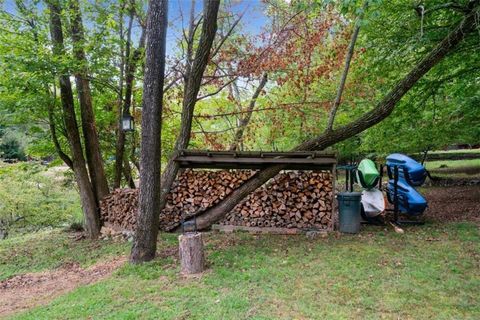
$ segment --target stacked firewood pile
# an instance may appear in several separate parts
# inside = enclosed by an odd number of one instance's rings
[[[181,173],[172,186],[172,190],[167,197],[167,202],[165,207],[160,214],[160,228],[168,232],[178,226],[182,220],[193,216],[216,204],[247,180],[255,173],[251,170],[219,171],[202,171],[186,170]],[[127,230],[134,230],[136,222],[136,215],[138,204],[138,190],[126,189],[116,189],[101,201],[100,208],[102,221]]]
[[[235,207],[220,223],[240,226],[303,228],[326,228],[331,221],[332,202],[332,183],[331,174],[327,172],[295,171],[288,171],[280,174],[253,193]],[[199,171],[185,170],[176,180],[167,198],[167,203],[164,209],[160,214],[160,229],[167,231],[171,230],[178,226],[182,219],[194,216],[215,205],[252,176],[255,171],[245,170]],[[127,230],[135,230],[138,201],[138,190],[124,189],[117,189],[102,200],[100,207],[102,221]]]
[[[178,226],[182,220],[194,216],[218,203],[252,176],[256,172],[249,170],[238,170],[204,171],[185,170],[177,179],[167,197],[167,202],[165,207],[160,214],[160,224],[161,228],[168,231]]]
[[[136,220],[136,214],[138,206],[138,190],[134,189],[114,189],[108,196],[104,197],[100,203],[100,213],[102,222],[126,230],[135,230]]]
[[[230,212],[220,224],[252,227],[306,228],[325,229],[332,222],[332,181],[330,172],[292,171],[280,174],[250,195]]]

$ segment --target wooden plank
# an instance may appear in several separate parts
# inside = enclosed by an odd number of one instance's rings
[[[337,164],[336,154],[323,152],[272,152],[252,151],[244,152],[224,151],[180,150],[174,155],[174,159],[182,168],[196,168],[251,169],[261,169],[273,165],[283,165],[286,169],[309,170],[332,170],[332,165]]]
[[[257,164],[241,163],[242,164],[234,163],[215,163],[217,162],[209,163],[199,163],[183,162],[179,162],[180,168],[215,169],[249,169],[254,170],[266,168],[275,164],[267,163],[261,164],[255,163]],[[300,164],[289,164],[287,165],[281,165],[284,166],[283,170],[303,170],[326,171],[332,171],[332,165],[328,164],[324,165]]]
[[[274,234],[283,235],[289,235],[304,234],[310,231],[317,232],[323,234],[327,234],[329,230],[311,230],[295,228],[290,228],[268,227],[250,227],[244,226],[224,225],[220,225],[214,224],[211,229],[224,232],[228,232],[243,231],[254,233]]]
[[[181,150],[177,152],[177,156],[205,156],[214,157],[218,156],[241,157],[258,157],[263,158],[286,157],[290,158],[295,157],[305,158],[312,157],[329,157],[336,158],[336,154],[331,152],[319,151],[309,151],[287,152],[277,152],[255,151],[220,151],[198,150]]]
[[[249,164],[305,164],[320,165],[327,164],[331,165],[336,163],[336,159],[332,158],[316,158],[312,159],[300,158],[242,158],[217,157],[213,158],[206,156],[179,156],[174,160],[179,162],[200,163],[204,163],[208,164],[215,163],[226,163]]]

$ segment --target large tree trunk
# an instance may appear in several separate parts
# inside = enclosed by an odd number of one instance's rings
[[[390,115],[401,98],[413,87],[415,83],[457,46],[464,38],[468,34],[475,30],[476,24],[476,18],[480,12],[479,7],[479,1],[475,1],[475,4],[469,14],[428,54],[402,79],[393,88],[377,105],[374,109],[349,124],[332,131],[327,131],[315,138],[308,140],[293,149],[297,151],[304,150],[321,150],[326,148],[351,137],[377,124]],[[257,173],[248,181],[234,191],[223,200],[213,207],[197,217],[197,224],[199,229],[205,229],[221,219],[241,201],[244,197],[252,192],[277,174],[282,168],[282,166],[272,166]]]
[[[207,65],[212,46],[217,30],[217,18],[220,0],[204,0],[204,14],[201,34],[195,57],[192,62],[191,66],[187,67],[187,72],[185,76],[185,80],[180,131],[175,144],[175,150],[187,149],[190,139],[194,109],[204,72]],[[179,168],[171,157],[162,175],[162,188],[160,196],[160,208],[164,207],[166,202],[166,198],[177,175]],[[193,23],[191,20],[189,34],[193,33]],[[188,40],[193,42],[193,37]]]
[[[88,64],[83,47],[85,42],[81,13],[78,0],[70,0],[71,26],[71,30],[73,45],[73,49],[75,57],[81,66],[78,72],[75,73],[75,78],[80,105],[83,135],[84,136],[85,152],[92,186],[98,203],[101,199],[109,193],[109,189],[107,179],[105,173],[103,159],[101,153],[96,125],[89,80],[88,79]]]
[[[168,0],[149,0],[147,28],[146,66],[145,71],[143,93],[141,158],[139,208],[135,238],[130,259],[134,263],[138,263],[151,260],[155,257],[159,223],[160,203],[161,145],[161,130],[165,60],[166,35],[168,18]]]
[[[72,156],[72,163],[73,169],[79,189],[83,212],[85,217],[86,229],[91,238],[97,238],[100,232],[100,222],[97,204],[87,171],[80,138],[74,107],[74,100],[69,75],[62,71],[59,76],[60,90],[64,121]],[[60,57],[64,56],[63,34],[61,20],[61,8],[57,1],[51,0],[47,2],[50,10],[50,31],[53,44],[53,52],[55,56]]]

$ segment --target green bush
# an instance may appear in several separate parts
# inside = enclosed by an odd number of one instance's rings
[[[22,161],[26,161],[24,142],[22,138],[22,135],[16,132],[12,131],[8,131],[1,137],[0,148],[0,157],[4,159],[14,159]]]
[[[82,220],[82,213],[78,193],[69,181],[60,170],[51,169],[47,171],[45,167],[37,164],[25,163],[20,163],[16,164],[0,164],[0,220],[2,220],[4,225],[8,225],[12,228],[18,228],[37,229],[48,226],[56,226],[65,225]]]

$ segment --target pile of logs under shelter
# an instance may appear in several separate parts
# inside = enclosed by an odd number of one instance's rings
[[[330,229],[332,225],[333,184],[332,173],[328,171],[301,171],[291,170],[282,172],[249,195],[230,212],[219,224],[252,227],[268,227],[314,229]],[[218,203],[254,174],[255,170],[201,170],[185,169],[177,178],[167,198],[167,205],[160,214],[160,228],[165,231],[170,231],[177,227],[182,220],[199,214]],[[138,202],[138,190],[126,189],[117,189],[101,201],[101,217],[104,222],[112,226],[126,230],[135,230]]]

